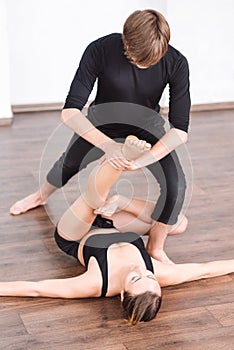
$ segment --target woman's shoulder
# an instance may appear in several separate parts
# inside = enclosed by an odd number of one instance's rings
[[[161,287],[165,285],[165,278],[167,278],[167,274],[171,272],[169,270],[168,272],[167,266],[171,267],[169,266],[171,265],[163,263],[151,257],[152,265],[153,263],[154,273]]]

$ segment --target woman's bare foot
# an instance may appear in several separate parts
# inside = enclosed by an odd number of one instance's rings
[[[147,143],[145,140],[141,140],[137,138],[137,137],[133,135],[129,135],[126,139],[124,144],[122,148],[122,152],[124,156],[127,160],[135,160],[141,156],[142,156],[144,152],[148,152],[151,148],[151,144]]]
[[[100,214],[105,216],[110,217],[115,213],[119,211],[124,209],[124,207],[128,204],[129,200],[130,199],[121,195],[116,194],[106,200],[105,204],[101,207],[95,210],[94,213],[95,214]]]
[[[12,206],[10,209],[10,214],[13,215],[19,215],[24,213],[31,209],[35,208],[39,206],[47,204],[46,203],[46,202],[42,200],[40,193],[41,192],[36,192],[18,201],[14,204]]]

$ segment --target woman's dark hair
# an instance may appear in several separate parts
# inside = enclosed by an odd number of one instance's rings
[[[133,325],[135,325],[141,321],[146,322],[151,320],[155,318],[160,308],[162,298],[156,294],[148,291],[144,293],[137,295],[132,295],[125,291],[123,297],[122,305],[126,313],[127,318],[129,322]]]
[[[155,64],[163,57],[166,52],[168,47],[168,43],[170,39],[170,29],[168,24],[166,20],[162,14],[152,9],[147,9],[149,10],[136,11],[131,14],[127,19],[124,24],[123,31],[123,41],[125,50],[125,54],[132,63],[136,63],[143,66],[149,67]]]

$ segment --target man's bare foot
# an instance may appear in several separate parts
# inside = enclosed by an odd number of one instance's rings
[[[16,202],[10,209],[10,214],[13,215],[19,215],[24,213],[31,209],[35,208],[39,206],[47,204],[46,203],[46,202],[42,200],[42,199],[39,192],[36,192],[26,197],[21,200]]]
[[[109,198],[108,198],[103,206],[95,210],[94,211],[95,214],[100,214],[105,216],[110,217],[115,213],[121,210],[126,206],[129,201],[129,199],[121,195],[116,194]]]
[[[122,152],[124,156],[127,160],[135,160],[141,156],[142,156],[144,152],[148,152],[151,148],[151,144],[147,143],[145,140],[141,140],[137,138],[137,137],[133,135],[129,135],[126,139],[124,144],[122,148]]]
[[[170,259],[169,258],[163,250],[152,250],[151,251],[150,246],[149,247],[147,243],[147,251],[150,256],[155,259],[163,263],[168,264],[174,264],[174,262]]]

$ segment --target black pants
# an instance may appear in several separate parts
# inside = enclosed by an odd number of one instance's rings
[[[147,167],[152,173],[159,183],[161,192],[151,217],[154,220],[162,222],[166,224],[172,225],[176,223],[184,201],[186,186],[185,176],[175,151],[173,151],[158,162],[152,164]],[[74,134],[66,150],[62,155],[55,163],[47,176],[47,181],[54,186],[59,188],[65,185],[69,179],[87,166],[91,162],[100,158],[103,154],[103,152],[76,134]],[[145,140],[153,145],[158,141],[159,137],[157,137],[150,132],[139,127],[130,126],[132,127],[130,128],[125,124],[110,124],[112,125],[97,126],[98,129],[113,139],[117,139],[117,141],[124,140],[129,134],[133,134],[139,138]]]

